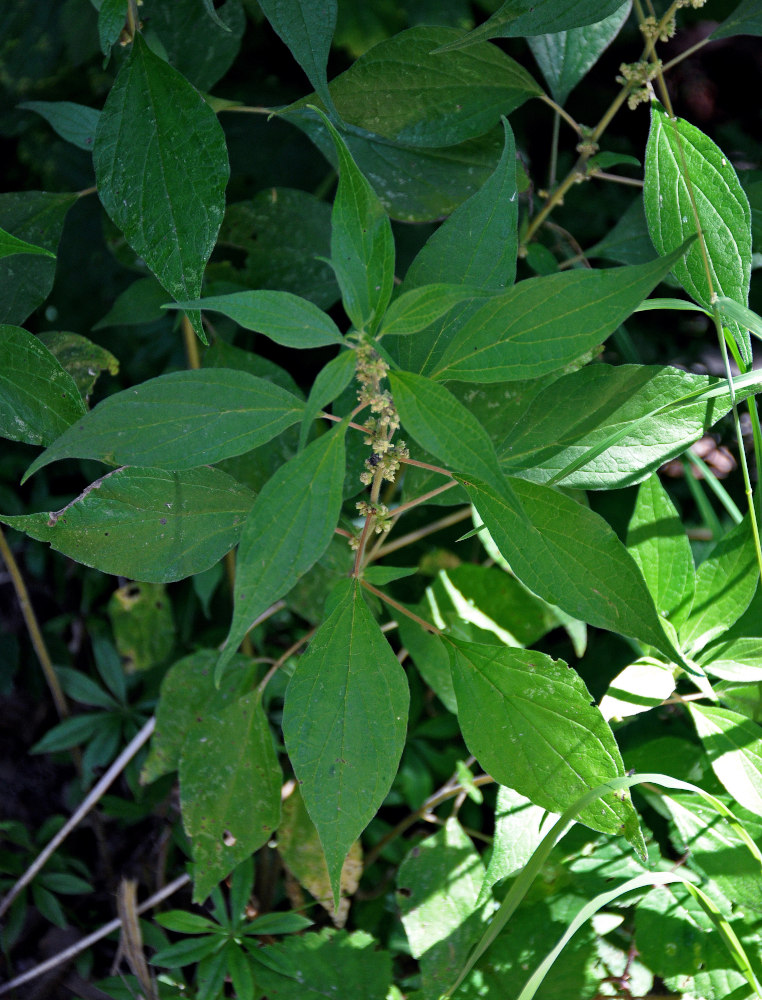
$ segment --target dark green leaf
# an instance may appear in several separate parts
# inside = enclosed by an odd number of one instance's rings
[[[155,322],[163,318],[165,314],[160,307],[166,302],[166,292],[156,279],[152,277],[137,279],[123,292],[119,295],[108,313],[92,327],[93,331],[113,326],[124,325],[136,325]]]
[[[748,514],[743,522],[735,527],[718,542],[707,559],[699,566],[696,577],[696,590],[690,617],[680,628],[680,640],[685,649],[692,645],[698,651],[729,628],[744,612],[754,595],[758,582],[759,574],[753,537]]]
[[[100,115],[98,110],[79,104],[66,101],[49,102],[45,101],[32,101],[21,103],[18,107],[35,112],[43,117],[63,139],[86,151],[92,151],[96,129]]]
[[[625,772],[615,738],[578,674],[564,662],[535,651],[478,645],[451,639],[451,660],[459,720],[466,744],[484,769],[500,783],[515,789],[534,803],[554,812],[563,812],[585,792]],[[638,817],[628,796],[611,792],[582,811],[578,818],[593,829],[611,833],[625,833],[629,841],[639,837]]]
[[[133,580],[152,582],[171,582],[201,572],[218,562],[237,542],[255,497],[248,489],[220,470],[204,467],[177,473],[153,468],[128,467],[116,470],[93,483],[78,497],[60,511],[6,517],[0,515],[1,520],[85,565]]]
[[[762,5],[759,0],[742,0],[730,16],[725,19],[709,36],[711,40],[739,35],[752,35],[757,36],[762,35]]]
[[[539,376],[558,369],[606,339],[636,308],[686,251],[682,245],[669,255],[642,265],[634,265],[605,270],[577,269],[549,276],[528,279],[482,306],[460,330],[437,365],[436,377],[467,381],[505,381]]]
[[[359,128],[343,135],[354,161],[365,176],[373,178],[373,185],[384,207],[393,218],[408,222],[420,222],[440,219],[449,214],[464,200],[478,191],[496,168],[503,145],[503,132],[498,126],[484,135],[457,145],[438,149],[412,148],[398,146]],[[331,163],[338,164],[335,147],[322,121],[303,114],[293,114],[289,119],[307,134]]]
[[[171,911],[154,916],[156,923],[167,929],[185,934],[201,934],[220,929],[218,924],[211,920],[198,914],[182,911]]]
[[[217,462],[229,456],[241,454],[268,441],[300,419],[303,406],[300,400],[278,386],[243,371],[210,368],[169,373],[108,397],[62,435],[29,467],[27,477],[51,462],[70,457],[89,458],[120,465],[135,465],[179,471]]]
[[[69,426],[87,411],[73,378],[40,340],[20,327],[0,324],[0,436],[29,444],[46,445],[63,433]]]
[[[405,741],[409,695],[405,674],[363,600],[357,581],[351,581],[301,659],[287,689],[283,719],[284,738],[305,803],[323,846],[335,900],[338,906],[340,875],[347,852],[381,805],[393,781]]]
[[[335,115],[335,109],[327,81],[326,68],[337,17],[337,0],[261,0],[260,6],[274,29],[291,51],[328,110]]]
[[[141,773],[141,783],[147,784],[166,774],[178,769],[183,745],[198,716],[208,712],[217,715],[235,699],[251,690],[253,665],[242,658],[224,678],[218,689],[214,682],[214,669],[218,655],[217,650],[202,649],[175,662],[165,674],[161,687],[161,693],[156,710],[156,727],[151,740],[150,752]]]
[[[151,964],[167,968],[175,968],[197,963],[202,959],[222,948],[224,944],[224,938],[216,935],[206,935],[201,938],[187,938],[157,950],[150,960]]]
[[[205,309],[223,313],[244,328],[261,333],[277,343],[290,348],[314,348],[344,342],[337,326],[328,315],[308,300],[285,291],[257,290],[210,297],[168,305],[166,309],[201,310]]]
[[[0,193],[0,226],[17,237],[56,253],[67,212],[78,198],[76,194],[59,194],[31,191]],[[55,261],[36,256],[23,256],[0,261],[0,322],[15,324],[23,323],[34,309],[44,301],[52,287],[56,270]]]
[[[630,13],[631,0],[626,0],[623,4],[602,20],[580,27],[529,37],[529,45],[556,102],[563,105],[573,89],[598,60],[601,55],[617,35]]]
[[[503,118],[504,142],[502,154],[494,172],[477,192],[455,210],[427,241],[408,269],[403,287],[405,291],[425,285],[439,283],[458,283],[475,285],[481,288],[497,289],[513,283],[516,268],[518,204],[516,181],[516,154],[513,133],[507,120]]]
[[[751,214],[747,197],[739,182],[734,168],[716,144],[694,126],[679,118],[671,119],[659,103],[654,103],[646,154],[644,200],[650,235],[659,254],[668,253],[684,243],[686,238],[697,231],[693,202],[704,237],[709,272],[698,240],[675,261],[674,274],[694,300],[710,310],[716,295],[724,295],[746,305],[748,298],[751,262]],[[747,364],[751,359],[748,334],[732,322],[731,326]]]
[[[491,38],[525,37],[560,32],[595,24],[613,14],[621,5],[621,0],[605,0],[593,6],[586,0],[520,0],[506,0],[487,21],[458,40],[448,45],[448,49],[463,48]]]
[[[695,572],[691,548],[681,520],[669,496],[655,473],[639,487],[635,508],[628,525],[627,547],[639,567],[659,613],[678,627],[688,616],[692,607],[695,587]]]
[[[228,0],[215,8],[212,0],[146,0],[139,14],[160,39],[167,54],[169,63],[176,69],[194,86],[203,92],[209,91],[228,70],[238,53],[246,24],[245,10],[240,0]]]
[[[78,746],[89,741],[108,720],[108,714],[104,712],[93,712],[68,718],[57,724],[28,750],[33,754],[50,753]]]
[[[29,243],[14,236],[0,228],[0,259],[12,256],[23,255],[44,256],[55,260],[56,254],[48,250]]]
[[[485,914],[477,904],[485,869],[471,841],[455,818],[450,818],[443,828],[414,847],[400,867],[397,877],[397,903],[413,957],[419,960],[425,996],[437,997],[452,983],[484,929]]]
[[[102,0],[98,14],[98,34],[102,52],[105,57],[104,68],[107,64],[114,44],[118,41],[126,21],[128,0]]]
[[[610,489],[638,483],[666,461],[681,454],[730,409],[730,395],[678,404],[689,393],[725,385],[720,379],[688,373],[673,367],[595,364],[561,377],[533,400],[497,448],[503,471],[539,482],[562,481],[564,486],[586,489]]]
[[[243,528],[238,554],[233,621],[217,668],[218,674],[233,655],[255,619],[273,603],[287,593],[321,556],[330,542],[339,518],[345,467],[344,438],[347,424],[343,423],[312,443],[278,470],[261,490]]]
[[[151,52],[139,34],[109,94],[99,120],[94,149],[94,162],[99,196],[109,216],[174,299],[195,299],[200,295],[202,274],[213,248],[223,218],[225,189],[229,171],[224,135],[214,113],[195,89],[175,70]],[[197,332],[204,339],[198,315],[191,317]]]
[[[86,705],[111,710],[118,709],[119,703],[97,683],[85,674],[71,668],[59,667],[56,672],[64,692],[74,700]]]
[[[626,264],[643,264],[652,260],[653,248],[646,220],[642,196],[640,194],[622,214],[614,227],[598,242],[585,253],[588,258],[603,258]]]
[[[292,376],[284,369],[270,360],[248,350],[244,350],[217,339],[202,355],[202,368],[223,368],[246,372],[281,387],[302,401],[304,395]]]
[[[275,1000],[323,1000],[327,997],[353,997],[364,1000],[384,1000],[388,995],[392,975],[390,954],[378,948],[378,942],[370,935],[360,930],[350,934],[325,929],[321,932],[289,937],[281,943],[270,945],[256,952],[255,957],[264,964],[256,970],[257,983]],[[277,971],[278,967],[284,970],[282,975]]]
[[[324,407],[339,397],[353,379],[355,372],[355,353],[349,349],[340,353],[323,367],[315,379],[306,404],[300,430],[299,449],[303,448],[306,443],[312,423]]]
[[[659,616],[636,563],[603,518],[560,492],[542,485],[506,477],[502,489],[463,480],[470,497],[499,549],[518,577],[533,593],[578,619],[593,625],[630,636],[660,649],[678,662],[682,662],[672,639]]]
[[[452,146],[485,134],[505,116],[542,91],[526,70],[495,46],[483,44],[466,52],[439,54],[433,50],[460,36],[458,29],[420,25],[404,31],[373,47],[331,83],[330,90],[336,106],[345,121],[399,146],[436,148]]]
[[[180,780],[183,822],[192,842],[194,861],[194,901],[202,902],[213,888],[238,864],[269,840],[280,820],[280,798],[282,778],[267,718],[261,706],[261,696],[253,691],[217,713],[204,713],[189,732],[180,760]]]
[[[450,712],[456,713],[456,704],[447,648],[440,637],[426,630],[406,616],[400,614],[398,624],[401,641],[410,654],[417,670],[426,683]],[[426,598],[418,605],[410,609],[415,613],[434,624],[436,609],[432,605],[428,588]]]
[[[72,377],[81,395],[85,398],[89,396],[100,374],[106,372],[112,375],[117,375],[119,371],[119,362],[109,351],[78,334],[66,331],[46,331],[39,335],[39,340],[56,358],[61,365]]]
[[[486,432],[470,412],[447,388],[424,377],[407,372],[389,372],[389,379],[394,399],[403,427],[421,447],[430,452],[452,469],[467,472],[492,483],[499,483],[502,479],[493,445]]]
[[[373,189],[356,164],[344,140],[326,118],[323,122],[331,134],[339,161],[339,182],[332,213],[331,260],[341,291],[345,310],[358,330],[368,329],[372,334],[377,328],[389,302],[393,286],[395,254],[393,238],[389,219]]]
[[[242,283],[249,288],[289,291],[312,301],[321,308],[327,309],[339,299],[339,290],[331,267],[323,258],[330,257],[331,206],[308,192],[286,188],[272,188],[256,194],[251,201],[234,203],[227,207],[220,235],[220,246],[231,246],[244,251],[246,255],[241,274]]]

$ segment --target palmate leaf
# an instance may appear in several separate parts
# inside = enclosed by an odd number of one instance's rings
[[[358,580],[344,582],[332,612],[318,630],[289,683],[284,706],[283,723],[284,738],[307,810],[318,832],[324,850],[336,907],[338,903],[341,871],[347,852],[381,805],[393,781],[405,741],[409,696],[405,673],[363,600]]]
[[[587,791],[610,779],[624,775],[624,767],[613,735],[578,674],[561,661],[535,651],[487,646],[450,639],[450,656],[460,724],[466,744],[484,769],[502,784],[515,789],[535,803],[553,812],[562,812]],[[640,843],[637,815],[629,798],[612,794],[581,811],[579,819],[594,829],[611,833],[623,833],[633,842]]]
[[[109,94],[98,122],[93,153],[99,197],[112,221],[121,230],[131,247],[142,257],[170,295],[179,300],[195,299],[200,295],[202,275],[215,243],[224,214],[224,192],[230,172],[224,135],[213,110],[183,76],[153,53],[138,34]],[[198,335],[206,342],[197,311],[190,316]]]

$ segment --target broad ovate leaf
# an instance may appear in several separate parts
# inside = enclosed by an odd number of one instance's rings
[[[179,301],[199,298],[204,269],[213,249],[224,214],[224,195],[229,173],[225,138],[215,113],[197,90],[176,70],[153,53],[138,33],[110,91],[98,123],[93,153],[99,197],[113,222],[171,295]],[[205,341],[198,312],[190,315],[197,333]]]
[[[688,707],[698,734],[703,744],[715,775],[738,803],[758,816],[762,816],[762,727],[739,713],[714,706],[690,703]]]
[[[699,241],[695,242],[674,264],[673,273],[695,301],[710,309],[716,295],[723,295],[745,305],[748,299],[751,262],[751,214],[747,197],[730,162],[720,148],[697,128],[680,118],[671,118],[660,104],[654,103],[646,153],[644,199],[647,221],[653,243],[660,254],[669,254],[700,227],[706,249],[706,261]],[[735,323],[730,323],[746,363],[750,363],[751,355],[748,334]]]
[[[0,515],[0,520],[79,562],[106,573],[139,581],[162,583],[175,581],[204,571],[214,565],[237,543],[247,516],[254,502],[254,493],[221,470],[205,467],[176,472],[153,468],[125,467],[106,475],[88,486],[83,493],[60,510],[9,517]]]
[[[600,711],[607,721],[629,718],[658,706],[673,693],[676,685],[672,671],[662,663],[644,658],[628,666],[618,674],[610,684],[600,703]]]
[[[283,718],[284,738],[303,799],[323,845],[336,907],[339,896],[341,871],[348,851],[380,807],[394,779],[405,741],[409,696],[405,673],[365,603],[357,581],[346,582],[327,620],[321,625],[297,667],[287,689]]]
[[[288,391],[262,378],[232,369],[215,368],[175,372],[155,378],[106,398],[59,437],[29,467],[25,479],[51,462],[65,458],[89,458],[112,464],[145,466],[177,471],[215,463],[232,456],[242,454],[267,442],[300,419],[304,404]]]
[[[642,265],[632,265],[606,270],[578,269],[523,281],[480,307],[458,332],[437,364],[432,376],[443,379],[488,382],[535,378],[559,369],[602,342],[622,323],[664,277],[687,249],[682,245],[670,255]]]
[[[86,407],[73,379],[47,347],[36,337],[22,328],[9,325],[0,325],[0,437],[35,445],[49,445],[86,412]]]
[[[261,489],[244,525],[237,557],[233,620],[217,668],[218,678],[257,617],[290,590],[323,554],[332,538],[340,513],[345,466],[345,422],[313,442],[297,455],[280,467]]]
[[[608,524],[599,515],[552,488],[506,476],[501,489],[463,478],[463,484],[494,542],[517,576],[533,593],[581,621],[633,637],[644,643],[655,646],[678,662],[683,662],[665,622],[659,617],[637,564]]]
[[[535,651],[470,643],[451,639],[451,663],[458,708],[458,717],[466,744],[484,769],[500,783],[512,787],[534,803],[554,812],[563,812],[585,792],[625,772],[613,734],[579,676],[562,661]],[[628,795],[610,793],[579,813],[580,821],[601,832],[624,833],[630,839],[639,837],[638,819]]]
[[[269,840],[279,823],[282,776],[267,718],[263,710],[259,692],[251,692],[217,712],[201,709],[199,715],[195,717],[184,746],[180,762],[180,784],[183,824],[191,840],[194,860],[194,902],[202,903],[212,890],[238,864]]]

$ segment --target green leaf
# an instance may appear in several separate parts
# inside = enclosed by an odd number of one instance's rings
[[[337,18],[338,0],[261,0],[259,5],[273,28],[290,50],[331,115],[337,115],[327,80],[326,69]]]
[[[56,254],[48,250],[29,243],[14,236],[0,228],[0,259],[7,257],[18,255],[37,255],[55,259]]]
[[[617,223],[605,236],[586,252],[587,258],[603,258],[627,264],[644,264],[652,259],[653,247],[649,234],[644,208],[642,195],[638,195],[621,215]]]
[[[256,973],[257,984],[276,1000],[323,1000],[328,996],[361,998],[365,1000],[387,1000],[392,979],[391,958],[388,952],[378,948],[378,942],[369,934],[359,930],[351,934],[326,929],[321,932],[288,937],[282,943],[270,945],[256,952],[256,957],[263,963]],[[284,974],[276,973],[275,968],[283,968]]]
[[[155,922],[166,929],[185,934],[205,934],[210,931],[219,930],[219,925],[207,918],[187,911],[175,910],[159,914],[154,917]]]
[[[237,698],[251,690],[255,665],[243,658],[225,675],[218,689],[214,683],[214,668],[218,655],[218,650],[202,649],[175,662],[164,675],[161,686],[161,693],[156,709],[156,726],[151,741],[150,751],[141,773],[141,784],[147,784],[166,774],[178,769],[183,745],[198,716],[208,712],[217,715]]]
[[[196,963],[221,949],[224,945],[225,939],[220,936],[210,934],[200,938],[186,938],[164,948],[159,948],[150,959],[151,964],[167,968],[175,968]]]
[[[740,184],[734,169],[717,145],[698,129],[679,118],[671,119],[659,103],[654,103],[645,164],[644,201],[650,235],[659,254],[668,253],[684,243],[686,237],[696,232],[696,219],[691,198],[692,194],[706,247],[706,264],[699,241],[692,245],[683,259],[678,258],[673,269],[674,275],[696,302],[710,309],[715,295],[724,295],[746,305],[748,298],[751,262],[751,214],[747,197]],[[747,334],[733,322],[731,326],[746,363],[750,363],[751,353]],[[711,280],[706,271],[707,262]]]
[[[258,192],[251,200],[228,205],[220,234],[219,246],[231,246],[245,252],[245,261],[240,273],[243,286],[250,288],[290,291],[312,301],[321,308],[327,309],[339,299],[339,291],[332,268],[323,258],[330,257],[331,206],[308,192],[287,188],[277,187]]]
[[[413,288],[395,299],[386,313],[378,336],[409,335],[423,330],[458,305],[467,305],[478,299],[489,298],[489,294],[478,288],[459,284],[433,284]]]
[[[207,309],[222,313],[246,329],[261,333],[282,346],[294,348],[315,348],[343,342],[343,338],[337,326],[328,315],[308,300],[285,291],[258,290],[241,292],[166,305],[164,309],[202,310]]]
[[[465,381],[505,381],[539,376],[557,370],[603,341],[621,324],[666,275],[686,249],[683,245],[669,255],[642,265],[632,265],[606,270],[577,269],[553,275],[528,279],[483,305],[459,331],[438,363],[434,376]]]
[[[714,772],[719,780],[738,803],[758,816],[762,816],[762,727],[738,713],[713,706],[689,703],[688,708]]]
[[[30,101],[20,103],[19,108],[32,111],[42,116],[63,139],[86,151],[92,151],[96,128],[101,114],[98,110],[79,104],[66,101],[49,102],[45,101]]]
[[[155,37],[159,38],[171,65],[202,93],[210,91],[231,66],[239,52],[241,41],[246,25],[246,17],[244,7],[240,0],[227,0],[215,9],[211,0],[147,0],[145,10],[141,12]]]
[[[199,297],[204,268],[214,247],[224,212],[224,194],[229,174],[225,137],[214,113],[197,91],[175,70],[151,52],[139,33],[107,98],[95,133],[94,160],[99,197],[109,216],[173,298],[187,300]],[[198,314],[190,317],[199,336],[205,341]]]
[[[400,146],[437,148],[452,146],[485,134],[499,122],[502,115],[508,115],[531,98],[542,94],[542,90],[523,67],[497,48],[487,44],[456,54],[439,54],[434,50],[461,35],[458,29],[420,25],[408,29],[374,46],[331,83],[330,92],[342,118],[349,123]],[[293,111],[311,99],[307,98],[288,109]]]
[[[203,571],[218,562],[237,542],[246,518],[254,502],[254,494],[221,470],[205,467],[178,472],[130,466],[108,474],[86,488],[83,493],[60,510],[9,517],[0,514],[0,520],[40,541],[48,542],[52,548],[87,566],[132,580],[161,583],[179,580]]]
[[[516,155],[514,138],[509,123],[503,118],[505,136],[502,154],[494,172],[479,190],[453,212],[428,240],[408,269],[403,286],[403,293],[427,284],[448,283],[463,283],[486,289],[499,289],[512,284],[515,278],[518,242],[518,195],[516,183]],[[430,331],[392,346],[403,369],[422,373],[436,362],[447,345],[463,324],[480,307],[478,302],[443,317]]]
[[[25,478],[52,462],[64,458],[89,458],[113,464],[147,466],[179,471],[217,462],[227,457],[241,454],[267,442],[300,419],[304,404],[290,393],[272,383],[242,371],[212,368],[175,372],[152,379],[108,397],[57,439],[30,467]]]
[[[747,514],[742,523],[737,525],[718,542],[707,559],[699,566],[696,576],[696,586],[691,615],[678,631],[683,648],[693,647],[694,652],[698,652],[710,641],[727,630],[744,612],[754,595],[759,577],[753,536]]]
[[[332,538],[340,513],[345,465],[345,422],[312,443],[278,470],[261,490],[244,525],[238,553],[233,620],[217,666],[218,677],[257,617],[292,588],[322,555]]]
[[[456,975],[482,932],[485,914],[477,904],[484,873],[482,862],[471,841],[455,818],[450,818],[441,830],[415,846],[400,866],[397,876],[397,903],[413,957],[419,960],[424,993],[428,997],[439,997]]]
[[[260,693],[251,692],[217,713],[203,713],[189,731],[180,762],[180,781],[183,821],[192,842],[194,861],[194,902],[203,902],[214,887],[239,863],[268,841],[278,824],[280,817],[280,794],[282,778],[267,718],[262,709]]]
[[[339,161],[339,181],[332,212],[331,260],[341,291],[345,311],[359,331],[368,328],[371,333],[377,329],[391,297],[393,285],[395,255],[394,242],[389,219],[373,189],[358,167],[342,137],[328,120],[319,112],[333,140]]]
[[[502,477],[493,446],[486,432],[465,406],[444,386],[422,376],[406,372],[390,372],[388,376],[393,396],[403,427],[421,447],[433,454],[451,468],[472,474],[493,483],[499,483]]]
[[[0,226],[20,239],[56,253],[67,212],[78,198],[76,194],[59,194],[31,191],[0,193]],[[0,322],[15,324],[23,323],[34,309],[42,303],[51,291],[56,270],[56,261],[36,255],[0,260]]]
[[[405,674],[365,603],[356,580],[346,584],[344,592],[328,618],[318,630],[290,682],[286,695],[283,718],[284,738],[305,804],[323,845],[335,901],[338,906],[340,872],[347,852],[381,805],[393,781],[405,741],[409,696]]]
[[[674,692],[676,684],[672,671],[662,663],[645,658],[629,665],[612,680],[600,703],[600,710],[605,719],[620,721],[659,706]]]
[[[424,681],[451,713],[456,714],[456,704],[449,662],[449,655],[442,638],[424,629],[408,617],[400,614],[398,625],[401,641],[408,650],[418,672]],[[424,601],[410,609],[424,619],[435,623],[436,609],[429,603],[432,599],[431,588],[427,588],[427,592]]]
[[[446,47],[448,50],[463,48],[491,38],[526,37],[560,32],[595,24],[613,14],[621,5],[621,0],[604,0],[592,7],[586,0],[506,0],[486,22]]]
[[[655,473],[639,487],[635,508],[628,524],[627,547],[641,571],[659,614],[668,618],[677,627],[688,617],[693,603],[695,584],[695,573],[691,547],[678,513]]]
[[[581,27],[530,37],[529,46],[557,103],[563,105],[571,92],[597,61],[619,32],[630,13],[631,0],[626,1],[601,21]]]
[[[98,11],[98,33],[101,50],[104,56],[104,69],[108,63],[112,48],[117,42],[125,25],[127,13],[127,0],[103,0]]]
[[[408,269],[403,286],[405,291],[425,285],[441,283],[459,283],[487,289],[498,289],[512,284],[515,276],[517,250],[518,196],[516,182],[516,155],[514,138],[509,122],[503,117],[504,140],[502,154],[494,172],[477,192],[453,211],[445,221],[429,238]]]
[[[723,296],[718,296],[717,305],[722,315],[733,321],[762,340],[762,316],[735,301]]]
[[[75,333],[67,331],[45,331],[39,335],[39,340],[56,358],[64,369],[70,374],[83,398],[88,398],[101,372],[107,372],[112,375],[117,375],[119,371],[119,362],[110,351]]]
[[[725,381],[685,372],[673,367],[594,364],[562,376],[533,399],[506,435],[507,422],[500,430],[502,441],[497,445],[498,455],[504,472],[540,482],[563,482],[563,486],[587,489],[610,489],[638,483],[669,459],[680,455],[731,408],[729,392],[716,398],[690,398],[702,390],[723,389]]]
[[[559,819],[558,815],[532,804],[530,800],[513,789],[500,784],[497,790],[493,844],[481,892],[482,899],[493,885],[504,878],[514,875],[525,866],[549,829]]]
[[[507,477],[500,491],[486,484],[462,480],[475,506],[499,549],[519,579],[535,594],[576,618],[593,625],[632,637],[656,647],[678,662],[682,661],[663,622],[659,617],[638,566],[603,518],[560,492],[545,486]]]
[[[759,0],[742,0],[730,16],[725,19],[713,32],[709,37],[712,40],[739,35],[762,35],[762,6]]]
[[[0,436],[29,444],[44,445],[54,440],[87,411],[75,383],[50,351],[36,337],[19,327],[0,324]]]
[[[126,288],[117,298],[110,310],[92,327],[93,331],[109,327],[124,325],[130,326],[156,322],[165,316],[161,308],[166,300],[166,292],[154,277],[139,278]]]
[[[74,700],[86,705],[111,710],[118,709],[119,703],[95,681],[86,675],[72,668],[58,667],[56,672],[64,692]]]
[[[747,637],[732,639],[712,646],[701,654],[698,661],[710,675],[734,682],[756,683],[762,681],[762,637]]]
[[[316,377],[306,404],[300,429],[299,448],[303,448],[306,443],[312,423],[325,406],[337,399],[353,379],[355,372],[355,353],[349,349],[340,353],[323,367]]]
[[[574,803],[582,794],[607,780],[624,774],[624,767],[613,735],[578,674],[564,662],[535,651],[478,645],[451,639],[451,663],[458,708],[458,717],[466,744],[484,769],[500,783],[515,789],[535,804],[559,813]],[[639,835],[637,816],[629,798],[611,793],[579,813],[579,820],[597,831],[626,834],[628,841]]]
[[[408,222],[419,222],[437,220],[448,215],[463,201],[478,191],[496,168],[503,146],[503,130],[497,127],[482,136],[450,147],[431,149],[398,146],[359,128],[344,134],[344,139],[353,158],[363,174],[374,179],[374,185],[383,206],[393,218]],[[322,120],[302,114],[292,114],[289,119],[298,127],[303,130],[332,164],[336,165],[338,160],[334,144]]]

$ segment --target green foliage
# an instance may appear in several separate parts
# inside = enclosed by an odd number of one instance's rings
[[[48,818],[35,838],[26,816],[4,819],[0,879],[11,897],[1,944],[8,959],[29,966],[27,928],[89,920],[64,899],[94,890],[93,915],[107,897],[128,836],[132,869],[193,880],[187,898],[148,922],[121,910],[132,977],[100,983],[107,995],[261,1000],[337,996],[383,999],[646,997],[666,988],[686,1000],[759,998],[762,893],[762,555],[757,470],[762,454],[752,339],[762,337],[756,281],[762,208],[757,146],[733,113],[695,125],[674,114],[669,69],[694,54],[689,42],[664,66],[660,42],[705,17],[678,8],[646,17],[639,2],[564,0],[431,3],[289,0],[106,0],[35,7],[23,0],[23,19],[12,16],[0,84],[13,98],[0,130],[19,144],[13,192],[0,195],[0,517],[0,546],[29,634],[11,616],[0,694],[42,706],[17,742],[64,772],[67,811],[136,736],[147,740],[95,817],[98,862],[58,853],[28,887],[11,888],[61,821]],[[760,3],[742,0],[712,37],[760,34]],[[650,136],[613,120],[652,95]],[[61,718],[48,716],[33,657],[38,656]],[[42,41],[29,68],[22,61],[34,27]],[[633,64],[638,19],[648,45]]]

